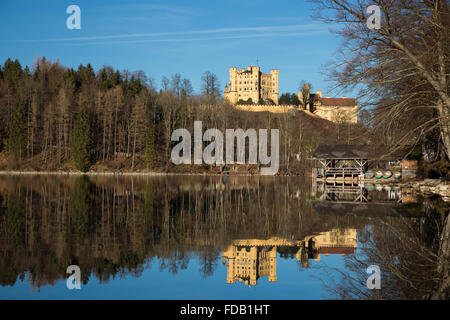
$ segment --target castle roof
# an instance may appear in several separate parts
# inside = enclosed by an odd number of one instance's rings
[[[345,98],[347,97],[341,98],[330,98],[326,97],[326,98],[322,97],[321,94],[315,93],[314,94],[310,94],[310,98],[314,103],[318,102],[319,103],[323,106],[343,106],[341,107],[349,106],[353,107],[357,105],[357,102],[355,98]]]
[[[352,107],[357,105],[356,99],[352,98],[322,98],[320,99],[323,106],[352,106]]]
[[[319,249],[319,253],[326,254],[354,254],[356,250],[356,248],[354,247],[320,247]]]

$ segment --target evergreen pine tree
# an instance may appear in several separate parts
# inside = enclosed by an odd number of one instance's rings
[[[84,172],[88,171],[91,164],[91,128],[90,117],[88,111],[83,107],[81,107],[77,115],[73,130],[72,143],[72,156],[75,162],[75,167],[79,170]]]
[[[25,155],[26,146],[27,142],[27,110],[25,105],[19,97],[16,101],[15,108],[13,109],[11,123],[9,128],[8,145],[8,152],[12,155],[17,159],[21,160]]]
[[[80,176],[76,178],[73,188],[71,192],[70,202],[71,216],[71,223],[73,230],[74,235],[80,239],[84,239],[87,235],[89,233],[89,229],[93,229],[95,225],[92,220],[92,210],[91,187],[91,182],[87,176]]]

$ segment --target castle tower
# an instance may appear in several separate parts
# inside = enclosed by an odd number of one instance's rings
[[[257,247],[251,247],[250,252],[250,259],[251,263],[250,268],[250,285],[256,285],[257,283],[257,278],[256,269],[252,267],[255,266],[258,260],[258,251]]]
[[[277,272],[276,268],[277,264],[277,248],[275,245],[271,250],[269,254],[270,264],[269,273],[269,282],[276,282],[277,280]]]
[[[271,92],[270,95],[270,99],[273,100],[276,105],[278,105],[278,86],[279,74],[279,70],[275,69],[270,71],[271,78],[271,84],[270,88]]]

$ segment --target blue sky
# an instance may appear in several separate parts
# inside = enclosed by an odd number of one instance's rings
[[[325,95],[334,95],[327,89],[333,85],[322,72],[321,66],[329,61],[340,44],[340,39],[329,31],[329,26],[312,19],[312,5],[305,0],[286,0],[280,1],[258,0],[228,0],[224,1],[184,0],[134,0],[130,1],[104,0],[81,1],[77,0],[8,1],[2,0],[0,6],[0,58],[2,65],[8,57],[19,59],[22,64],[31,66],[37,56],[44,56],[53,61],[58,59],[63,66],[73,67],[90,62],[96,70],[105,65],[109,65],[120,70],[127,69],[131,71],[142,70],[153,80],[156,86],[160,86],[162,75],[169,77],[176,72],[191,80],[195,91],[199,93],[202,74],[208,70],[218,75],[222,88],[229,79],[228,67],[244,67],[258,62],[264,73],[272,69],[279,69],[280,92],[297,92],[300,81],[305,80],[313,83],[313,90],[323,90]],[[67,15],[66,8],[74,3],[81,8],[81,30],[69,30],[66,26]],[[352,95],[344,92],[338,95]]]
[[[168,272],[168,270],[159,270],[159,260],[155,259],[145,267],[139,278],[129,273],[117,277],[101,284],[96,277],[91,276],[87,284],[81,284],[81,290],[67,290],[65,278],[57,281],[54,286],[46,285],[39,288],[33,287],[28,276],[23,281],[17,280],[14,286],[0,287],[0,299],[126,299],[172,299],[176,300],[191,299],[283,299],[287,300],[336,299],[337,297],[326,289],[324,284],[332,285],[334,281],[340,282],[340,275],[332,268],[337,268],[345,272],[351,272],[345,268],[344,258],[340,255],[322,256],[320,262],[310,260],[310,268],[300,268],[296,259],[282,259],[278,254],[277,265],[277,282],[269,282],[267,276],[259,278],[256,286],[246,286],[242,283],[226,284],[227,270],[219,256],[214,274],[204,278],[200,272],[201,266],[197,257],[191,257],[187,269],[178,271],[175,275]]]

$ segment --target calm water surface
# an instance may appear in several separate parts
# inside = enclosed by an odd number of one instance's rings
[[[440,220],[440,201],[417,199],[406,190],[378,185],[365,187],[312,185],[311,181],[295,177],[127,177],[1,176],[0,184],[0,299],[312,299],[384,297],[391,298],[414,298],[431,292],[437,284],[423,276],[419,289],[411,290],[411,282],[400,280],[410,276],[416,281],[418,275],[431,274],[436,266],[426,255],[433,256],[436,240],[430,235]],[[382,290],[369,290],[366,285],[368,266],[374,264],[381,267]],[[79,265],[81,272],[81,290],[68,290],[66,283],[68,265]],[[411,248],[414,242],[422,249],[427,264],[420,260]]]

